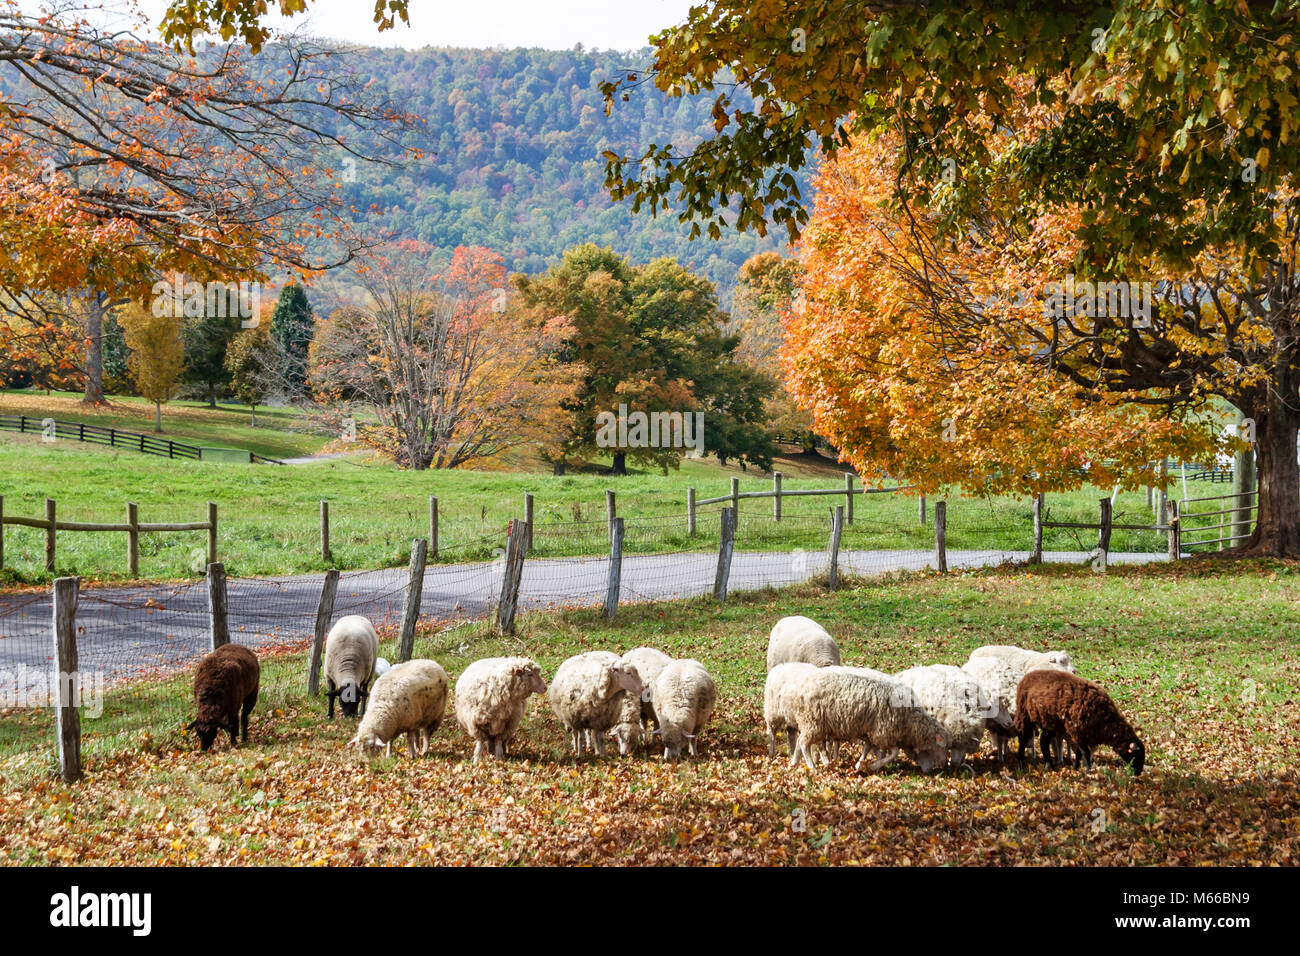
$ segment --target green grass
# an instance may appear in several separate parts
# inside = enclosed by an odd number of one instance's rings
[[[298,457],[316,454],[332,436],[319,431],[296,409],[260,407],[256,410],[257,427],[250,426],[250,407],[221,401],[216,409],[209,408],[206,402],[173,401],[163,405],[163,430],[160,437],[207,447],[224,447],[248,450],[272,458]],[[108,407],[82,406],[79,393],[10,390],[0,392],[0,415],[24,415],[31,419],[46,417],[154,434],[154,403],[138,397],[110,396]]]
[[[674,766],[646,757],[572,760],[563,732],[544,700],[533,697],[512,757],[505,765],[468,766],[469,740],[450,720],[436,733],[431,755],[412,763],[404,754],[362,766],[342,748],[355,725],[323,722],[323,703],[304,694],[305,653],[263,658],[263,691],[247,748],[201,755],[175,729],[191,716],[187,674],[110,692],[104,718],[86,721],[89,780],[73,790],[50,780],[52,733],[48,712],[0,716],[0,799],[24,806],[0,824],[0,853],[12,862],[155,863],[202,862],[728,862],[1101,863],[1296,862],[1300,797],[1292,762],[1300,735],[1294,700],[1299,680],[1300,568],[1282,563],[1185,563],[1107,573],[1064,567],[894,577],[831,594],[814,587],[739,595],[722,607],[705,600],[626,606],[612,624],[590,610],[528,615],[514,638],[495,637],[477,623],[422,630],[416,655],[436,658],[454,678],[475,658],[522,653],[539,660],[548,678],[565,657],[592,648],[623,651],[645,643],[704,662],[720,685],[719,703],[699,760]],[[994,642],[1069,650],[1082,675],[1105,684],[1148,745],[1147,772],[1133,780],[1108,750],[1091,773],[996,764],[986,746],[970,773],[922,777],[904,760],[873,777],[857,777],[848,758],[816,777],[767,758],[761,718],[766,634],[777,617],[797,613],[813,616],[836,635],[846,661],[892,672],[921,663],[961,663],[975,646]],[[340,808],[364,801],[369,830]],[[1098,806],[1110,821],[1103,833],[1088,827]],[[807,815],[806,833],[790,827],[794,810]]]
[[[0,431],[0,488],[6,515],[40,517],[45,497],[55,498],[63,520],[111,522],[124,520],[127,502],[137,502],[142,522],[204,521],[207,500],[219,503],[221,557],[234,575],[275,575],[324,570],[319,543],[319,501],[330,501],[332,564],[344,570],[396,566],[407,562],[412,538],[428,535],[428,497],[439,497],[441,560],[487,559],[503,544],[508,521],[523,516],[525,492],[535,494],[535,556],[602,554],[608,546],[604,492],[612,488],[627,526],[627,553],[717,548],[719,505],[701,507],[696,536],[688,536],[685,516],[688,485],[703,499],[728,494],[732,477],[739,477],[741,490],[771,490],[771,476],[705,460],[687,460],[669,474],[641,470],[620,478],[602,474],[600,461],[558,478],[525,454],[513,454],[478,470],[410,472],[365,453],[298,466],[260,466],[172,460],[67,441],[45,444],[35,437]],[[296,412],[258,412],[269,427],[247,428],[243,411],[223,408],[215,412],[190,403],[173,427],[222,444],[244,445],[275,457],[320,450],[326,436],[308,434]],[[773,521],[771,499],[742,500],[738,548],[822,551],[827,545],[830,507],[842,497],[785,498],[781,523]],[[972,498],[948,496],[947,544],[950,549],[985,548],[1024,551],[1031,547],[1031,501],[1023,497]],[[933,500],[923,526],[914,495],[875,494],[855,499],[855,521],[845,529],[843,548],[929,550],[933,545]],[[106,579],[124,578],[126,542],[122,533],[61,533],[55,573]],[[193,578],[203,563],[204,532],[145,535],[141,542],[141,575],[148,579]],[[42,531],[7,526],[1,584],[45,583]],[[786,490],[843,487],[843,467],[828,459],[794,456],[777,459]],[[1097,520],[1098,502],[1108,488],[1048,495],[1049,519],[1081,522]],[[49,400],[39,393],[0,393],[0,411],[79,417],[75,397],[55,396],[64,407],[30,407]],[[1096,533],[1049,528],[1043,540],[1046,550],[1092,550]],[[1164,537],[1153,532],[1115,531],[1111,550],[1163,551]],[[1151,523],[1143,493],[1124,493],[1115,504],[1116,523]],[[139,401],[117,398],[102,420],[147,425],[148,407]],[[1192,484],[1193,494],[1217,494],[1226,486]]]

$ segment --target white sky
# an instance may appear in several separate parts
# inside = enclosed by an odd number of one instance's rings
[[[580,42],[587,48],[630,50],[646,46],[648,36],[684,20],[691,5],[702,0],[635,0],[632,4],[615,0],[410,0],[410,27],[399,23],[391,30],[379,33],[373,22],[373,0],[308,0],[308,11],[289,21],[274,15],[264,22],[277,27],[286,23],[315,35],[359,44],[380,46],[533,47],[568,49]],[[149,22],[156,26],[169,0],[138,0]],[[102,23],[123,21],[98,13],[91,18]],[[105,0],[105,8],[122,10],[119,0]],[[39,0],[22,3],[23,8],[34,13]],[[277,8],[276,0],[269,0],[268,7]]]

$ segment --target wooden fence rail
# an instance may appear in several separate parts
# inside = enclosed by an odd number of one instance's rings
[[[0,429],[42,435],[46,440],[66,439],[110,446],[173,459],[203,460],[204,447],[152,435],[82,422],[73,422],[48,418],[34,418],[19,416],[0,416]],[[208,448],[210,455],[222,452],[221,458],[226,461],[233,450],[247,455],[249,464],[264,463],[282,465],[283,461],[240,449]]]
[[[4,498],[0,495],[0,568],[4,568],[4,526],[8,525],[34,528],[45,531],[45,570],[52,573],[55,568],[57,532],[109,532],[128,534],[127,562],[129,574],[138,577],[139,535],[143,533],[206,531],[208,536],[207,563],[214,563],[217,559],[217,503],[207,502],[207,520],[194,522],[139,522],[138,507],[133,501],[127,503],[127,521],[123,523],[58,521],[55,499],[45,499],[45,517],[39,519],[4,514]]]

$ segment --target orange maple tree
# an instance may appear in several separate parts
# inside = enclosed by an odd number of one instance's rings
[[[1137,376],[1125,380],[1121,352],[1144,347],[1160,351],[1162,338],[1172,337],[1191,347],[1171,316],[1178,283],[1164,283],[1153,295],[1150,315],[1142,314],[1144,286],[1136,284],[1129,314],[1094,316],[1052,306],[1054,281],[1068,289],[1080,212],[1073,208],[1051,208],[1019,222],[1000,216],[994,203],[980,226],[957,238],[940,238],[935,226],[943,193],[931,204],[906,205],[897,198],[898,139],[857,140],[820,171],[813,214],[801,245],[804,296],[786,315],[783,366],[791,392],[811,411],[817,431],[827,436],[868,480],[900,475],[928,492],[955,485],[970,493],[1033,493],[1079,487],[1084,481],[1105,487],[1160,484],[1157,462],[1169,455],[1201,461],[1226,447],[1214,381],[1175,373],[1165,388]],[[1014,149],[1014,136],[1005,130],[992,137]]]

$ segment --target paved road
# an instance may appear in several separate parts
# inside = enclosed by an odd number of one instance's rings
[[[82,594],[77,616],[80,670],[103,673],[107,682],[186,665],[202,654],[207,643],[207,593],[203,581],[192,585],[91,589]],[[230,627],[235,641],[262,647],[308,638],[313,627],[323,574],[230,581]],[[0,595],[0,697],[26,674],[44,675],[50,667],[52,611],[48,591],[35,595]],[[604,557],[526,560],[521,586],[521,607],[528,610],[603,604],[609,568]],[[621,601],[674,600],[712,592],[717,555],[706,553],[627,556],[623,560]],[[426,571],[421,604],[422,615],[455,619],[481,617],[493,607],[501,586],[500,564],[484,563],[433,566]],[[362,613],[378,623],[400,622],[407,572],[401,568],[342,574],[334,614]],[[728,585],[732,592],[797,583],[825,572],[824,552],[736,552]],[[864,575],[933,567],[933,552],[928,551],[846,551],[841,554],[841,572]],[[949,551],[950,570],[1027,560],[1028,551]],[[1143,563],[1165,559],[1160,554],[1126,553],[1109,555],[1112,563]],[[1082,552],[1046,552],[1045,561],[1081,563],[1090,557]]]

